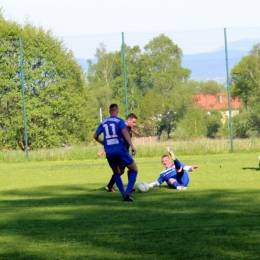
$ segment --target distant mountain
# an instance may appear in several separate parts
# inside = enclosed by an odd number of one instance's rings
[[[226,72],[226,64],[225,47],[224,45],[214,50],[216,51],[209,52],[183,55],[182,66],[191,70],[192,72],[190,78],[194,80],[215,80],[221,83],[225,83],[227,75]],[[260,43],[260,39],[244,39],[242,40],[236,41],[228,43],[227,48],[228,64],[229,72],[242,58],[242,57],[247,55],[252,48],[255,43]],[[87,58],[85,59],[77,59],[78,64],[82,66],[83,69],[87,74],[88,68]],[[89,58],[94,63],[98,61],[93,58]]]
[[[255,44],[260,43],[260,39],[253,39],[247,38],[249,39],[244,39],[236,41],[231,42],[227,44],[228,46],[228,50],[238,50],[247,51],[249,52]],[[218,51],[225,50],[225,46],[224,45],[215,50]]]
[[[206,53],[192,54],[183,56],[182,66],[191,70],[192,72],[190,78],[196,80],[207,80],[212,79],[217,81],[221,83],[225,83],[227,74],[226,71],[226,59],[225,52],[223,49],[222,51],[218,51]],[[228,64],[229,72],[242,58],[242,57],[248,54],[248,51],[238,50],[231,50],[227,52],[228,56]]]
[[[222,83],[226,82],[227,73],[226,70],[226,63],[225,46],[223,45],[212,52],[184,55],[182,65],[183,67],[188,68],[192,71],[191,79],[198,80],[207,80],[212,79]],[[241,61],[242,57],[248,55],[250,51],[255,44],[260,42],[260,39],[245,39],[237,41],[231,42],[227,44],[227,50],[228,64],[229,72],[235,65]]]

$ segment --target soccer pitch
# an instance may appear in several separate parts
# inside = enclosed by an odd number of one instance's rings
[[[260,259],[260,191],[260,169],[258,165],[258,154],[221,154],[223,155],[183,156],[179,160],[188,165],[199,164],[200,168],[189,174],[190,182],[187,190],[171,190],[164,184],[160,187],[151,189],[146,193],[133,192],[134,203],[122,201],[119,192],[110,193],[103,190],[112,175],[105,159],[81,161],[9,163],[1,164],[0,183],[1,200],[0,205],[0,259],[31,259],[35,260],[48,259],[175,259]],[[149,182],[155,181],[163,169],[159,158],[136,158],[139,171],[136,185],[142,181]],[[126,185],[127,174],[122,178]]]

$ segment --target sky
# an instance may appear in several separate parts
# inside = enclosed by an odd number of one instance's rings
[[[47,30],[52,30],[53,35],[64,39],[66,45],[73,50],[77,58],[92,55],[98,43],[104,42],[108,44],[111,50],[120,46],[122,39],[122,31],[128,43],[136,42],[141,45],[146,43],[155,35],[163,33],[175,32],[175,36],[169,36],[179,43],[180,42],[187,53],[191,52],[196,53],[204,49],[206,51],[221,45],[223,38],[223,28],[234,30],[243,28],[244,32],[252,30],[250,35],[242,34],[238,31],[229,39],[233,40],[247,38],[252,38],[256,33],[255,29],[260,29],[260,21],[259,16],[260,4],[260,0],[72,0],[0,0],[0,6],[4,15],[5,19],[17,21],[18,23],[23,24],[27,21],[36,26],[40,26]],[[189,44],[190,38],[185,35],[197,33],[198,34],[192,38],[204,38],[205,41],[213,38],[213,35],[220,37],[214,46],[209,44],[201,46],[201,50],[197,47],[201,44],[196,40]],[[211,34],[201,34],[201,32],[211,31]]]

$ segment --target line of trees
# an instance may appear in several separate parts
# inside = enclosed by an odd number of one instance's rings
[[[108,105],[114,102],[119,104],[121,112],[121,117],[125,117],[125,96],[122,51],[109,52],[103,42],[97,47],[95,55],[97,62],[88,61],[89,65],[88,74],[84,75],[83,70],[78,64],[72,52],[64,47],[63,42],[53,36],[51,31],[45,31],[28,23],[22,26],[15,22],[5,20],[0,12],[0,148],[24,149],[24,137],[19,58],[20,58],[18,37],[22,37],[23,45],[23,61],[28,133],[30,144],[35,148],[44,148],[60,146],[64,143],[90,143],[95,129],[99,121],[99,108],[103,111],[104,117],[108,116]],[[188,80],[192,71],[182,66],[182,50],[166,35],[162,34],[147,43],[142,51],[139,46],[126,46],[126,57],[129,112],[135,112],[139,119],[139,129],[142,135],[148,136],[157,135],[163,138],[173,138],[220,137],[229,135],[228,122],[224,126],[221,122],[221,115],[219,111],[213,111],[209,116],[203,108],[198,108],[192,99],[192,95],[200,93],[214,95],[226,91],[225,86],[213,81],[200,82]],[[260,62],[259,54],[260,46],[256,44],[248,56],[244,57],[231,71],[232,96],[239,96],[243,102],[244,106],[239,115],[234,118],[234,136],[241,137],[257,136],[260,131],[259,104],[260,92],[259,84],[260,80],[259,72]]]

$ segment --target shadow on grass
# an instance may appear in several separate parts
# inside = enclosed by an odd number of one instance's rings
[[[61,186],[45,186],[32,189],[7,191],[0,193],[1,222],[0,259],[127,259],[260,259],[259,243],[260,239],[259,219],[260,215],[259,204],[260,196],[258,190],[222,190],[178,191],[165,188],[152,189],[147,193],[134,193],[135,203],[123,202],[119,192],[111,193],[105,192],[103,188],[89,189],[84,186],[63,185]]]
[[[260,167],[255,168],[257,167],[245,167],[241,169],[246,170],[251,170],[260,171]]]

